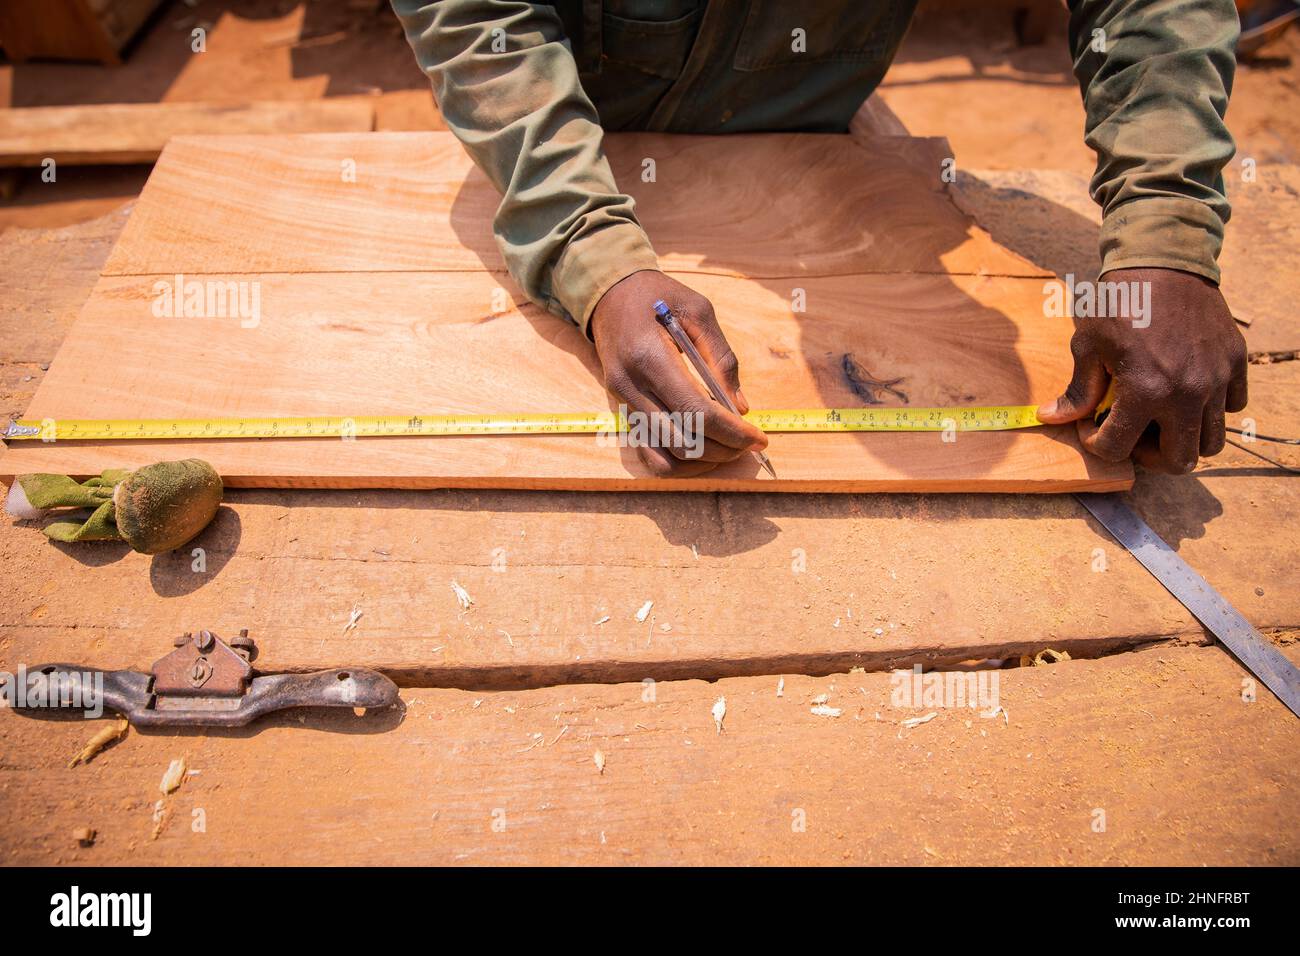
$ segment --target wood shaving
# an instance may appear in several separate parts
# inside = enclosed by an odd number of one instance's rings
[[[346,634],[357,627],[357,623],[364,613],[357,605],[354,605],[350,612],[349,620],[342,629],[342,633]]]
[[[726,712],[726,700],[724,695],[718,699],[713,706],[711,712],[718,734],[721,734],[723,730],[723,723]]]
[[[779,678],[777,687],[776,691],[776,695],[778,698],[784,696],[784,690],[785,684],[783,676],[782,678]]]
[[[638,623],[644,623],[650,613],[654,603],[653,600],[647,600],[635,614],[635,618]]]
[[[813,715],[837,718],[841,716],[842,710],[839,708],[831,707],[823,704],[811,707],[810,711]]]
[[[150,839],[156,841],[170,819],[164,800],[161,799],[154,804],[153,817],[154,825],[151,831]]]
[[[160,782],[159,789],[164,795],[170,794],[179,788],[186,775],[186,759],[182,757],[171,761]]]
[[[1004,707],[999,705],[988,710],[980,713],[980,717],[986,719],[995,718],[1001,714],[1004,718],[1006,725],[1009,726],[1009,714]]]
[[[597,769],[599,774],[603,775],[605,767],[605,755],[601,750],[597,749],[593,755],[593,760]]]
[[[467,590],[454,580],[451,580],[450,585],[455,595],[459,607],[463,610],[468,610],[475,602]]]
[[[925,715],[906,719],[901,722],[902,726],[910,729],[919,726],[932,720],[938,716],[938,712],[931,712]]]
[[[86,764],[111,743],[125,736],[128,731],[129,723],[125,718],[118,718],[118,720],[96,733],[86,744],[79,753],[72,758],[68,765],[70,769],[79,763]]]

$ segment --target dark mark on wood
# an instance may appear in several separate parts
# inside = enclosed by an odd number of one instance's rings
[[[906,404],[909,400],[907,394],[895,387],[904,380],[902,376],[887,380],[876,379],[872,374],[856,361],[851,353],[844,353],[841,362],[842,370],[847,384],[857,397],[867,404],[881,404],[883,400],[880,396],[880,392],[887,392]]]

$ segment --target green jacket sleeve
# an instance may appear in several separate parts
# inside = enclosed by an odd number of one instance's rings
[[[1220,274],[1216,263],[1230,211],[1221,171],[1236,149],[1224,121],[1234,74],[1238,21],[1232,0],[1069,0],[1071,49],[1086,111],[1085,140],[1098,156],[1090,193],[1104,211],[1101,239],[1102,271],[1131,267],[1168,267],[1199,274],[1217,282]]]
[[[494,220],[494,233],[510,273],[532,300],[577,322],[586,331],[594,305],[613,284],[635,271],[658,268],[654,251],[635,217],[632,198],[619,192],[602,149],[602,131],[596,111],[580,84],[576,62],[565,38],[562,22],[552,6],[500,0],[391,0],[420,66],[429,77],[446,124],[503,195]]]

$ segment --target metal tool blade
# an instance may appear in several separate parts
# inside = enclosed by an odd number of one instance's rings
[[[1075,497],[1095,518],[1257,678],[1267,687],[1296,715],[1300,717],[1300,670],[1288,660],[1243,617],[1233,606],[1187,563],[1116,494],[1076,493]]]

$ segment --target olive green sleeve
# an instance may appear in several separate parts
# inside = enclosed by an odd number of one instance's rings
[[[532,300],[575,321],[586,331],[592,311],[605,290],[635,271],[657,268],[657,258],[635,217],[632,199],[618,190],[602,148],[602,131],[596,110],[580,85],[577,66],[553,6],[500,0],[391,0],[421,69],[428,75],[445,122],[503,195],[492,226],[509,271]]]
[[[1232,0],[1069,0],[1071,49],[1086,111],[1085,140],[1098,156],[1090,191],[1104,212],[1101,234],[1102,271],[1131,267],[1169,267],[1198,274],[1218,282],[1217,260],[1230,210],[1221,173],[1236,149],[1224,121],[1234,75],[1238,20]]]

